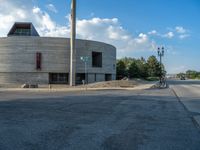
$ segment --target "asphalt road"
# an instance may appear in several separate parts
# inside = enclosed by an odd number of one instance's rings
[[[170,86],[175,92],[188,111],[192,114],[195,120],[199,125],[200,127],[200,80],[173,80],[169,81]]]
[[[77,92],[65,93],[53,92],[49,93],[19,92],[0,92],[0,150],[185,150],[200,150],[200,130],[193,120],[190,113],[176,97],[171,89],[164,89],[160,90],[154,89],[149,90],[137,90],[133,91],[113,90],[90,91],[81,93]]]

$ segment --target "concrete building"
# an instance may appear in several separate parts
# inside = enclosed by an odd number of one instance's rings
[[[7,37],[0,38],[0,84],[5,84],[9,83],[13,84],[22,84],[26,83],[41,84],[69,84],[70,62],[70,38],[41,37],[40,37],[32,23],[15,23],[9,32]],[[113,46],[105,43],[93,41],[83,40],[76,40],[76,83],[81,84],[83,79],[89,83],[102,81],[109,80],[115,80],[116,76],[116,48]],[[89,57],[87,64],[87,72],[85,76],[85,63],[79,58],[83,57]]]

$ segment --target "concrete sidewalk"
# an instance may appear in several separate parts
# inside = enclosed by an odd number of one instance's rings
[[[64,92],[81,91],[88,91],[86,90],[90,91],[105,90],[141,90],[148,89],[152,88],[155,84],[151,83],[147,84],[143,84],[137,85],[134,87],[107,87],[91,88],[86,86],[78,87],[64,87],[50,88],[46,87],[40,88],[0,88],[0,90],[1,92],[6,91],[23,91],[40,92],[53,92],[51,91],[56,92],[56,91],[60,92],[58,91]]]
[[[180,101],[191,114],[191,115],[194,120],[199,126],[200,128],[200,97],[199,88],[198,86],[188,85],[174,85],[169,87],[171,87],[171,88],[174,92],[177,97]]]

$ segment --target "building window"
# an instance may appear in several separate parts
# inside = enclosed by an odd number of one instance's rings
[[[68,84],[68,73],[49,73],[49,83],[52,84]]]
[[[77,73],[76,76],[76,84],[83,84],[83,79],[86,84],[87,82],[87,74],[85,77],[85,73]]]
[[[30,28],[17,28],[14,33],[13,35],[22,36],[30,36],[31,35],[31,31]]]
[[[96,83],[97,80],[97,74],[95,72],[94,77],[95,75],[94,79]]]
[[[116,68],[116,65],[114,63],[113,65],[113,70],[117,69]]]
[[[42,53],[38,52],[36,54],[36,70],[41,70],[42,69],[41,66],[42,57]]]
[[[102,53],[100,52],[92,52],[92,67],[97,67],[101,68],[102,66]]]
[[[112,74],[105,74],[105,81],[111,81],[112,79]]]

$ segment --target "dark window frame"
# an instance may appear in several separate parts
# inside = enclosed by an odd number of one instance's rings
[[[69,82],[69,74],[67,73],[49,73],[49,83],[52,84],[68,84]]]
[[[87,74],[83,73],[76,73],[76,84],[78,85],[83,84],[83,79],[85,82],[86,85],[88,81],[88,72]]]
[[[41,70],[42,68],[42,53],[41,52],[37,52],[36,55],[36,70]]]
[[[101,52],[92,51],[92,67],[95,68],[102,68],[103,64],[103,53]]]
[[[105,81],[112,81],[112,74],[105,74]]]

